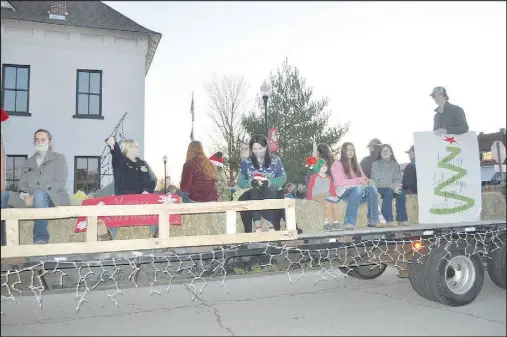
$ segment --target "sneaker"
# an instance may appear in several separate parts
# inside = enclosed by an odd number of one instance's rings
[[[268,228],[268,232],[274,232],[275,230],[273,226],[269,226]]]
[[[255,231],[256,233],[260,233],[263,232],[262,227],[263,226],[256,226]]]
[[[386,225],[388,227],[398,227],[398,224],[395,222],[387,222]]]
[[[398,222],[398,225],[403,227],[404,226],[408,226],[408,221],[404,221],[402,222]]]
[[[343,229],[339,222],[333,222],[331,225],[332,230],[339,231],[343,230]]]
[[[355,225],[351,224],[346,224],[343,226],[344,230],[353,230],[355,229]]]
[[[335,203],[339,202],[339,198],[331,196],[329,196],[324,199],[330,202],[335,202]]]
[[[332,230],[332,226],[331,225],[329,222],[325,222],[323,226],[323,230],[326,231],[330,231]]]
[[[48,241],[42,240],[38,240],[34,241],[34,244],[48,244]]]

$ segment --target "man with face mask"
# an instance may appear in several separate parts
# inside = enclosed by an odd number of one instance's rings
[[[457,135],[467,133],[469,129],[464,111],[461,107],[449,103],[449,98],[445,88],[441,87],[435,87],[430,95],[438,106],[435,111],[433,132],[437,135],[453,134]]]
[[[34,142],[36,153],[26,160],[21,167],[20,179],[18,185],[18,192],[2,192],[1,197],[1,207],[4,208],[11,206],[15,208],[24,208],[28,207],[41,208],[45,208],[59,206],[66,206],[70,204],[70,198],[66,188],[68,173],[68,168],[65,157],[62,154],[54,152],[52,148],[52,137],[50,132],[43,129],[38,129],[34,135]],[[35,220],[33,232],[33,244],[44,244],[48,243],[50,237],[47,228],[48,224],[48,220]]]

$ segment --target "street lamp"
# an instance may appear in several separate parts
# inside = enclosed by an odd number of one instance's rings
[[[167,162],[167,155],[165,155],[163,156],[164,168],[164,194],[167,194],[167,170],[166,166]]]
[[[260,88],[261,94],[264,102],[265,116],[265,123],[266,133],[266,137],[268,137],[269,130],[268,129],[268,120],[267,109],[268,101],[270,93],[270,87],[267,83],[265,80]]]

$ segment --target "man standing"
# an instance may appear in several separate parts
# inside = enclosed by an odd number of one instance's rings
[[[438,106],[435,110],[434,123],[433,131],[438,135],[451,134],[457,135],[467,133],[469,129],[464,111],[461,107],[449,103],[449,98],[445,88],[441,87],[435,87],[430,95]]]
[[[372,139],[369,143],[367,147],[369,148],[370,155],[366,157],[361,160],[360,165],[366,177],[369,179],[371,178],[371,173],[372,165],[379,153],[382,147],[382,142],[378,139]]]
[[[409,155],[410,163],[405,167],[402,180],[402,187],[406,194],[417,194],[417,181],[416,170],[415,157],[414,146],[412,145],[408,151],[404,151]]]
[[[6,208],[8,205],[17,208],[24,208],[28,207],[39,208],[45,208],[57,206],[66,206],[70,204],[70,199],[66,187],[68,172],[68,168],[65,157],[59,153],[53,152],[52,145],[52,137],[49,131],[41,129],[35,132],[34,137],[34,142],[36,153],[26,160],[21,167],[20,179],[18,185],[18,192],[1,192],[1,208]],[[44,244],[48,243],[50,237],[47,229],[48,225],[48,220],[35,220],[33,232],[33,244]]]

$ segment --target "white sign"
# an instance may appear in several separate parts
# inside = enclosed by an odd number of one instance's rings
[[[506,148],[504,144],[500,141],[494,141],[491,147],[491,150],[492,156],[497,163],[501,163],[500,162],[501,159],[502,163],[505,161],[506,155]]]
[[[460,135],[448,135],[438,136],[431,132],[415,132],[414,137],[414,144],[416,156],[416,164],[418,187],[419,217],[419,223],[426,224],[471,222],[480,220],[482,203],[481,196],[481,179],[478,141],[475,131]]]

